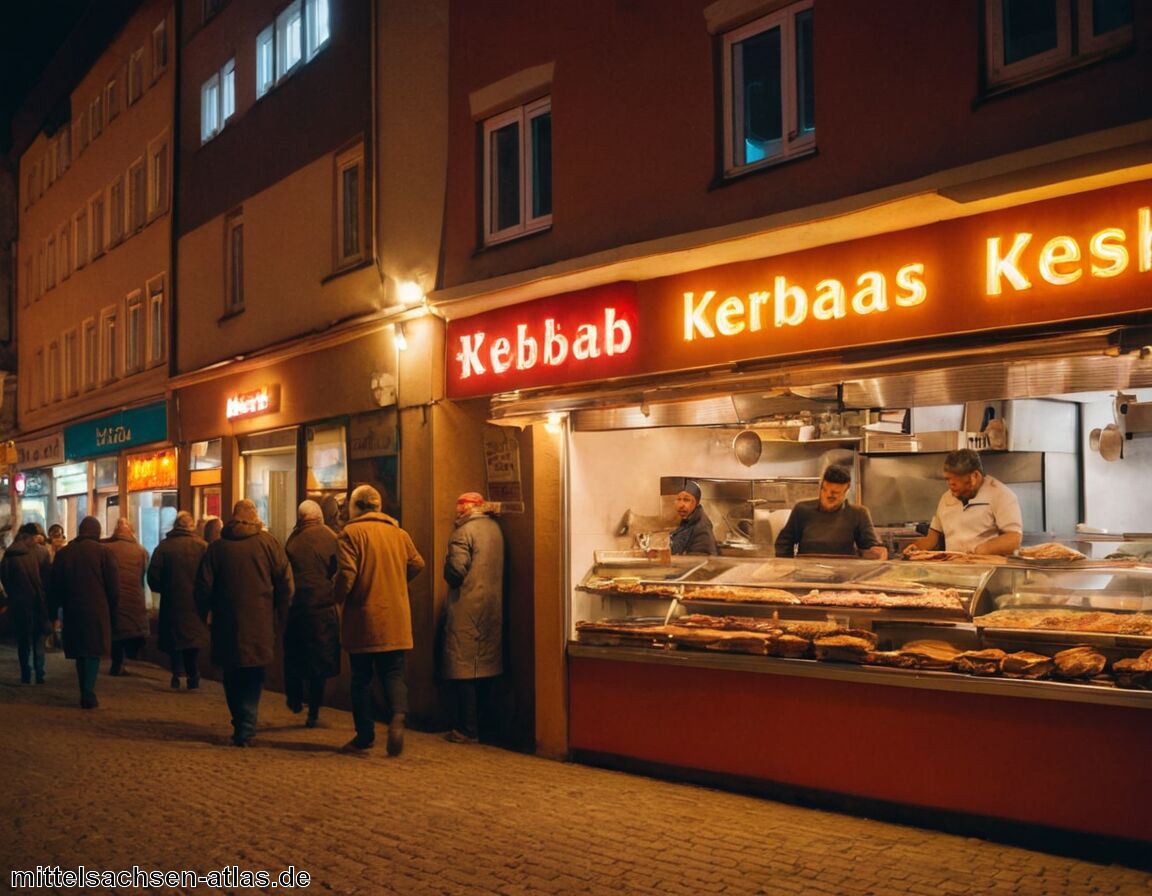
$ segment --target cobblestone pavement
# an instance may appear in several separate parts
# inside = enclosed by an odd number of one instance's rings
[[[32,892],[12,885],[11,871],[43,867],[65,871],[189,870],[217,877],[199,885],[197,892],[272,892],[276,886],[245,888],[222,873],[305,871],[311,876],[310,892],[349,894],[710,894],[1152,894],[1152,876],[1143,871],[1044,854],[984,841],[775,803],[767,800],[531,757],[485,746],[453,746],[434,734],[409,732],[404,755],[390,760],[380,745],[363,756],[338,752],[353,732],[349,713],[325,709],[321,727],[306,729],[277,694],[266,692],[254,748],[234,749],[221,685],[206,680],[199,692],[169,690],[167,671],[141,663],[130,666],[131,677],[98,679],[99,709],[80,710],[74,668],[60,653],[49,653],[47,685],[20,686],[14,649],[0,646],[0,755],[3,766],[2,892]],[[109,887],[88,886],[60,892],[193,892],[191,885],[144,888],[128,882]]]

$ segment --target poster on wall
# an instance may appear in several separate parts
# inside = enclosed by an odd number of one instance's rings
[[[498,511],[508,513],[522,513],[524,509],[520,467],[519,446],[513,429],[490,426],[485,429],[484,442],[488,500],[500,506]]]

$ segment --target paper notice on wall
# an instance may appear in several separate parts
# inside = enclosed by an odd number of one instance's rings
[[[499,502],[506,505],[522,504],[523,499],[518,441],[513,430],[497,427],[487,427],[484,436],[488,498],[492,502]]]

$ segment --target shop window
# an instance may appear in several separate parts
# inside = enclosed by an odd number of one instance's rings
[[[724,171],[727,177],[815,151],[815,129],[813,45],[813,8],[810,0],[777,11],[724,35],[722,41],[724,152]]]
[[[113,306],[102,310],[100,321],[100,383],[109,383],[116,378],[119,364],[117,311]]]
[[[134,233],[143,228],[147,219],[147,182],[143,159],[138,159],[129,166],[128,173],[128,233]]]
[[[358,146],[336,156],[337,242],[338,256],[336,260],[336,267],[343,267],[361,261],[365,256],[365,207],[364,158],[362,146]]]
[[[82,339],[81,346],[82,358],[81,362],[82,380],[81,378],[82,388],[86,391],[94,389],[98,382],[99,368],[99,345],[97,323],[95,318],[89,317],[82,323]]]
[[[193,442],[190,448],[190,469],[194,471],[217,470],[222,469],[222,438]]]
[[[225,292],[226,300],[225,315],[232,314],[244,310],[244,228],[242,211],[237,211],[228,216],[225,222],[225,271],[226,277]]]
[[[346,491],[348,484],[346,449],[346,433],[344,425],[308,426],[306,432],[307,462],[307,487],[310,493],[333,490]]]
[[[147,286],[147,350],[146,361],[148,368],[161,364],[166,358],[167,323],[166,278],[163,274],[148,281]]]
[[[987,82],[990,87],[1009,87],[1039,79],[1089,62],[1127,47],[1133,42],[1133,0],[985,0],[985,17]]]
[[[144,319],[143,299],[141,290],[137,290],[127,296],[125,312],[124,365],[124,371],[126,375],[138,372],[143,365]]]
[[[167,211],[169,199],[169,154],[168,137],[166,133],[150,142],[148,149],[147,211],[148,220]]]
[[[489,245],[551,227],[552,217],[551,99],[546,97],[532,103],[509,110],[486,120],[483,127],[484,209],[484,240]]]

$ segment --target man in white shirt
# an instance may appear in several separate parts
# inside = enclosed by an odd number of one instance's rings
[[[908,545],[904,552],[915,550],[934,550],[944,546],[948,550],[976,554],[1011,555],[1021,544],[1023,525],[1019,503],[1013,492],[997,480],[984,474],[980,455],[972,449],[961,449],[947,454],[944,464],[944,474],[949,489],[941,498],[927,534]]]

